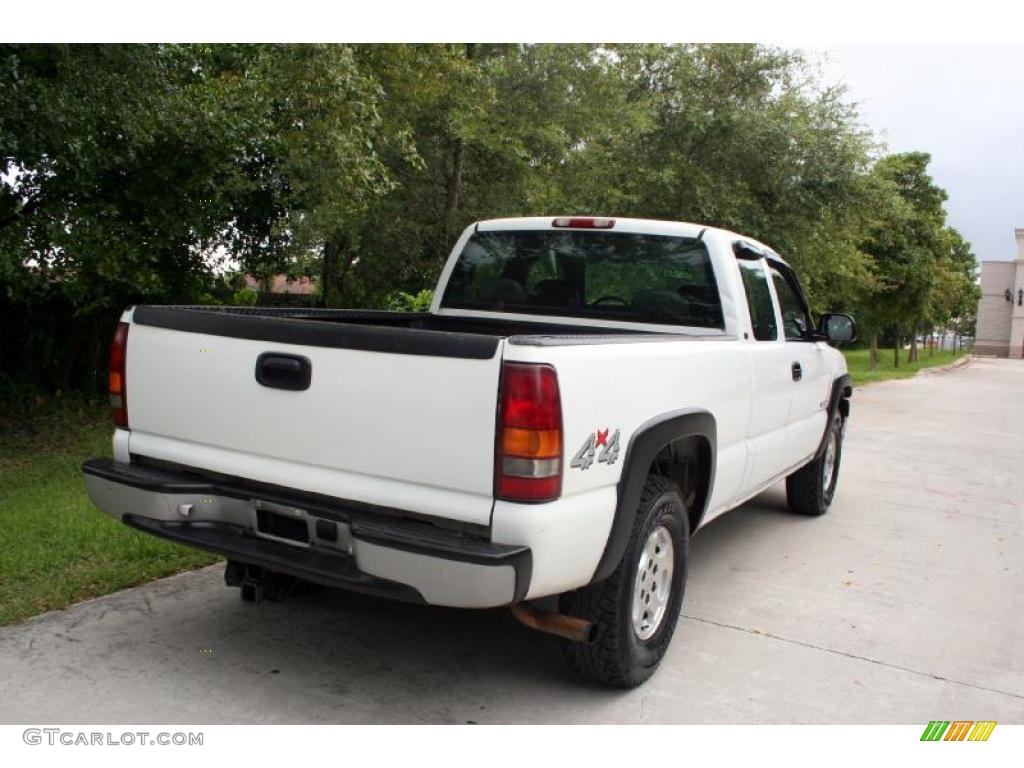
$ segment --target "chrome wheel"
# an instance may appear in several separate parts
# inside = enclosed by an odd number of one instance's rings
[[[831,486],[835,471],[837,454],[838,438],[836,430],[830,430],[824,458],[824,464],[822,476],[823,490],[826,495]]]
[[[659,525],[648,537],[640,556],[635,576],[631,610],[633,628],[636,635],[641,641],[650,639],[658,630],[669,604],[674,564],[674,549],[670,533],[665,526]]]

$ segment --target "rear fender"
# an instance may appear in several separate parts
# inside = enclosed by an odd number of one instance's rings
[[[618,487],[618,500],[607,544],[592,578],[592,583],[604,580],[612,574],[623,557],[648,473],[660,451],[675,441],[690,437],[699,437],[707,441],[709,449],[709,467],[708,490],[698,502],[702,505],[696,518],[698,522],[703,517],[713,487],[717,449],[716,422],[708,411],[697,409],[686,409],[661,415],[641,425],[631,438],[628,446]]]

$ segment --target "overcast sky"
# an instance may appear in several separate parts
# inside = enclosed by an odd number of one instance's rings
[[[1016,258],[1014,228],[1024,228],[1024,45],[916,45],[843,45],[824,48],[804,47],[810,52],[825,54],[823,65],[826,80],[846,83],[851,98],[858,103],[862,121],[883,137],[890,151],[924,150],[932,155],[931,173],[938,184],[948,191],[949,222],[970,241],[979,260],[1007,260]]]

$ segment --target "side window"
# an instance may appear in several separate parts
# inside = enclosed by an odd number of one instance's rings
[[[738,260],[743,283],[750,312],[752,325],[755,339],[759,341],[770,341],[778,338],[775,311],[764,266],[763,260]]]
[[[786,339],[802,339],[811,327],[810,321],[803,302],[791,282],[776,267],[771,267],[770,270],[777,297],[779,301],[782,318],[784,334]]]

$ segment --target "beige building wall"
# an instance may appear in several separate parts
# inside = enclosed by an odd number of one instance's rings
[[[988,261],[982,263],[981,274],[981,287],[982,293],[978,309],[976,338],[974,344],[974,352],[978,354],[995,354],[1003,356],[1007,355],[1011,331],[1012,309],[1005,297],[1005,290],[1014,286],[1017,263],[1010,261]]]
[[[1024,229],[1015,229],[1017,245],[1016,275],[1013,291],[1011,331],[1009,343],[1009,358],[1024,358]]]
[[[1017,259],[1013,261],[987,261],[982,263],[981,276],[982,297],[979,303],[976,338],[973,350],[976,354],[991,354],[1020,358],[1024,355],[1024,307],[1020,291],[1024,290],[1024,229],[1016,229]],[[1007,288],[1011,293],[1011,302],[1006,300]]]

